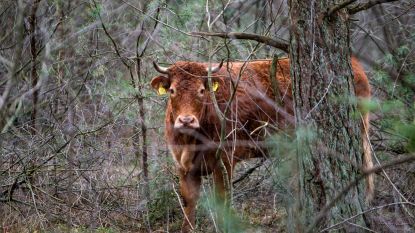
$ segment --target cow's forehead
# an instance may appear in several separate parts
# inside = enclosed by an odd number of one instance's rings
[[[179,61],[181,62],[177,62],[169,68],[169,76],[173,84],[174,83],[175,83],[180,86],[185,85],[193,86],[201,84],[204,80],[207,74],[205,66],[199,63],[191,62],[185,62]]]
[[[204,65],[199,63],[193,62],[187,62],[179,61],[172,65],[169,69],[169,74],[173,76],[177,75],[184,76],[196,76],[194,77],[206,76],[207,73]]]
[[[187,76],[188,77],[183,77],[177,78],[172,80],[172,85],[179,89],[185,89],[189,90],[198,89],[203,83],[200,78]]]

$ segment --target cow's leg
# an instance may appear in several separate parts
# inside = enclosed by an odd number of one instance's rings
[[[231,169],[231,165],[229,163],[225,162],[224,163],[227,174],[227,180],[224,179],[224,175],[221,168],[220,169],[219,163],[216,167],[213,172],[214,185],[215,193],[218,197],[220,201],[226,201],[226,193],[230,190],[226,190],[225,185],[225,180],[230,185],[232,174],[233,169]]]
[[[199,196],[200,191],[201,177],[193,174],[182,171],[180,171],[180,188],[181,194],[183,198],[184,203],[184,219],[182,227],[182,232],[191,232],[191,230],[195,228],[195,209]]]
[[[233,167],[228,163],[224,161],[225,169],[226,167],[227,177],[225,175],[219,165],[219,163],[213,171],[214,186],[215,196],[216,200],[221,207],[216,214],[216,218],[217,222],[224,232],[230,231],[230,226],[225,223],[227,223],[226,218],[230,213],[230,190],[226,190],[225,181],[231,186],[231,179],[232,175]]]

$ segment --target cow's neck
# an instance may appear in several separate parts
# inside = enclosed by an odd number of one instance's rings
[[[175,160],[178,164],[181,169],[185,173],[189,172],[192,168],[192,162],[196,153],[197,146],[196,144],[196,140],[193,136],[186,134],[181,134],[179,133],[174,137],[176,140],[173,147],[172,148],[173,155]]]

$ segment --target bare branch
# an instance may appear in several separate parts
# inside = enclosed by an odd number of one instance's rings
[[[255,170],[263,165],[265,161],[265,159],[261,159],[259,163],[258,163],[254,166],[250,168],[242,175],[237,179],[232,182],[232,185],[235,185],[251,175]]]
[[[270,37],[260,35],[241,32],[231,32],[227,33],[215,32],[191,32],[192,35],[209,36],[214,36],[223,38],[236,39],[243,39],[252,40],[271,46],[281,50],[287,53],[288,53],[289,49],[289,46],[287,42],[282,40],[276,40]]]
[[[115,40],[108,31],[103,21],[100,13],[98,11],[98,16],[101,23],[102,29],[103,27],[104,32],[110,40],[113,45],[115,51],[118,56],[123,64],[127,67],[130,67],[130,63],[129,65],[123,56],[122,56],[120,51],[118,45]],[[98,8],[97,4],[95,0],[93,0],[93,1],[95,8]]]
[[[361,11],[367,10],[368,9],[376,5],[390,2],[399,1],[397,0],[373,0],[365,3],[357,4],[348,8],[349,14],[355,14]]]

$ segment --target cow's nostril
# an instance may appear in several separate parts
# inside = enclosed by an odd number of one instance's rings
[[[188,124],[194,122],[194,118],[190,116],[186,116],[184,117],[180,117],[179,119],[181,123]]]
[[[198,120],[195,116],[191,115],[180,115],[182,116],[178,116],[176,119],[174,127],[177,128],[193,128],[195,129],[200,127]]]

